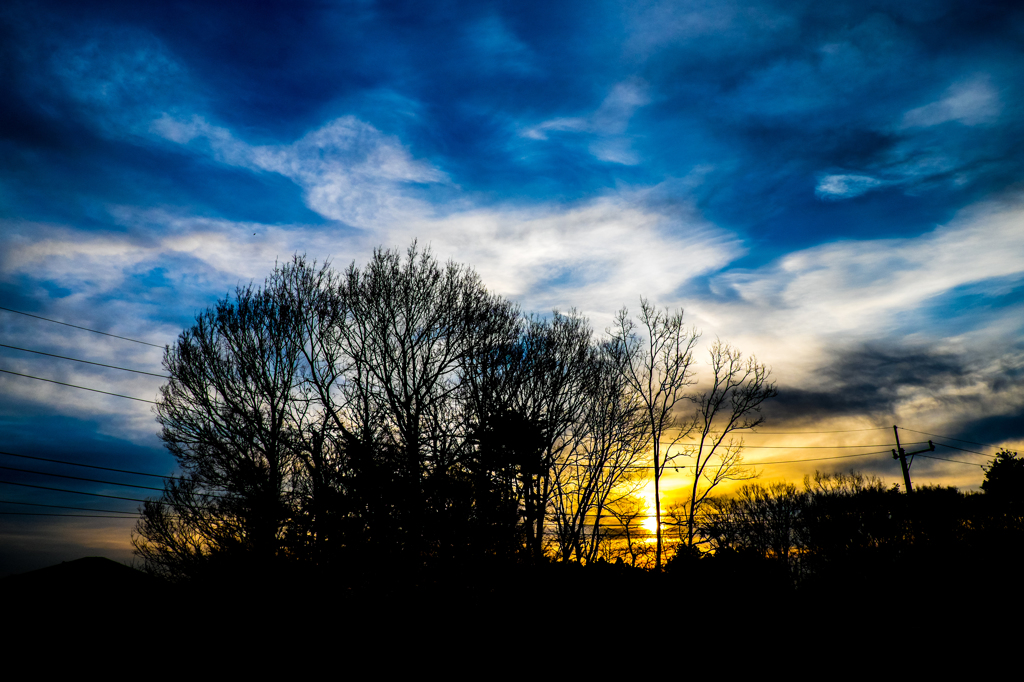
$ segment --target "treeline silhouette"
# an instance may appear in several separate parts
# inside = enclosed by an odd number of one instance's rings
[[[868,594],[913,595],[913,601],[950,599],[954,595],[977,599],[977,586],[990,584],[996,576],[1017,570],[1024,530],[1024,460],[1003,449],[988,469],[982,493],[965,493],[953,487],[923,486],[906,495],[898,485],[886,486],[880,479],[855,472],[807,476],[802,489],[790,483],[746,484],[733,496],[715,500],[697,522],[707,551],[700,553],[682,547],[665,572],[745,584],[767,594],[802,593],[807,596],[827,596],[839,587]],[[1004,597],[1020,597],[1023,588],[1012,582],[999,586]]]
[[[163,441],[179,462],[183,474],[167,483],[162,498],[146,502],[132,540],[148,571],[176,581],[226,582],[284,573],[321,577],[343,587],[370,583],[415,584],[458,571],[476,575],[510,566],[543,564],[553,543],[561,557],[587,561],[596,557],[602,510],[641,483],[637,466],[650,434],[642,408],[620,373],[621,347],[596,340],[586,320],[574,311],[544,319],[523,315],[514,304],[487,291],[474,271],[453,263],[442,265],[414,244],[406,254],[379,249],[364,270],[352,265],[342,273],[299,257],[275,270],[262,287],[247,285],[202,314],[164,355],[168,379],[156,407]]]
[[[202,313],[164,354],[165,383],[156,408],[162,438],[183,472],[166,483],[162,497],[145,502],[132,542],[147,571],[170,581],[243,597],[271,585],[316,585],[317,599],[381,598],[499,603],[570,585],[589,592],[625,590],[682,575],[697,581],[740,580],[780,594],[825,589],[837,579],[870,586],[937,559],[1001,566],[1004,546],[1020,537],[1020,504],[995,503],[1001,494],[965,495],[953,489],[924,488],[910,497],[861,475],[817,475],[799,492],[792,484],[748,484],[730,499],[710,495],[719,483],[752,477],[729,434],[761,424],[760,405],[776,393],[766,368],[719,341],[711,347],[712,387],[690,393],[695,333],[682,327],[682,313],[662,314],[643,301],[640,328],[620,312],[616,332],[600,339],[576,311],[543,318],[525,315],[512,302],[489,292],[471,269],[452,263],[442,265],[414,244],[404,253],[378,249],[364,269],[352,265],[340,272],[297,255],[258,286],[249,284]],[[640,529],[636,493],[683,455],[697,472],[689,499],[670,509],[654,536]],[[665,530],[666,571],[638,569],[637,555],[654,553],[652,568],[660,569]],[[990,472],[1013,466],[996,462]]]

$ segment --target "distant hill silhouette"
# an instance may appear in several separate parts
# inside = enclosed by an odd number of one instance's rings
[[[69,609],[84,607],[103,610],[120,608],[164,595],[170,590],[167,584],[138,570],[103,557],[86,557],[44,568],[0,579],[0,595],[6,603],[18,609],[33,612],[41,610],[64,612]]]

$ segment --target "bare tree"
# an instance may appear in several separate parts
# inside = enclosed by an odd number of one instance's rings
[[[738,449],[723,436],[760,423],[748,417],[773,390],[763,366],[742,363],[728,348],[716,344],[714,388],[699,397],[696,418],[681,423],[679,405],[693,381],[692,352],[698,333],[682,327],[682,312],[659,312],[644,299],[638,324],[621,310],[611,340],[599,348],[587,320],[574,311],[545,318],[524,317],[515,305],[487,291],[474,271],[453,263],[441,264],[414,243],[406,252],[378,249],[365,267],[338,272],[298,256],[275,270],[261,288],[249,284],[202,314],[164,355],[169,379],[157,409],[164,442],[179,461],[183,475],[167,485],[163,498],[146,504],[134,538],[136,549],[152,569],[183,577],[226,557],[350,566],[375,560],[416,566],[468,557],[541,557],[556,545],[562,558],[594,561],[602,541],[602,520],[609,514],[623,519],[633,562],[649,552],[656,567],[662,560],[660,480],[682,438],[704,424],[700,448],[688,452],[712,486],[738,472]],[[640,459],[652,451],[655,491],[656,543],[636,542],[636,518],[618,509],[640,483]]]
[[[344,297],[350,314],[339,332],[354,366],[344,377],[359,401],[364,399],[383,420],[381,432],[388,448],[398,456],[396,476],[401,489],[394,501],[410,558],[422,556],[427,549],[423,535],[426,523],[443,532],[444,503],[428,504],[428,497],[448,494],[447,477],[457,471],[467,451],[466,422],[459,402],[466,360],[477,342],[478,331],[494,324],[492,318],[516,317],[515,306],[488,292],[474,271],[452,262],[441,266],[428,251],[420,251],[414,242],[404,257],[395,250],[377,250],[364,270],[351,265],[344,275]]]
[[[753,429],[764,421],[760,408],[765,401],[777,395],[776,385],[770,381],[771,370],[753,357],[744,360],[741,352],[716,339],[709,351],[712,371],[712,385],[695,396],[696,407],[691,433],[695,434],[696,442],[685,447],[684,453],[691,461],[692,480],[689,498],[686,503],[688,508],[686,542],[692,548],[695,540],[697,513],[713,489],[727,481],[747,480],[758,476],[757,472],[743,465],[742,453],[743,441],[734,437],[735,431]]]
[[[585,432],[584,425],[590,398],[595,390],[596,368],[592,360],[592,331],[586,319],[573,310],[564,316],[556,311],[549,320],[529,319],[524,333],[521,348],[524,363],[512,402],[515,412],[524,416],[539,436],[540,449],[531,467],[525,468],[521,477],[523,510],[527,531],[527,539],[533,559],[538,561],[543,555],[545,538],[555,480],[554,471],[557,462],[565,460],[578,445]]]
[[[165,350],[164,367],[171,378],[162,388],[156,416],[162,427],[161,437],[183,471],[182,477],[167,484],[163,502],[146,504],[133,536],[134,547],[154,570],[179,578],[191,567],[205,559],[243,551],[260,564],[271,564],[283,551],[286,536],[295,522],[299,487],[301,437],[310,406],[297,391],[302,354],[293,339],[294,319],[291,309],[278,304],[271,292],[250,286],[237,289],[234,302],[226,300],[199,315],[195,325],[180,335],[176,345]]]
[[[610,330],[611,348],[622,376],[641,401],[648,420],[655,496],[656,542],[655,567],[661,569],[663,548],[660,482],[667,466],[679,454],[672,454],[670,450],[689,434],[694,424],[679,422],[676,408],[689,397],[687,390],[694,382],[692,366],[692,352],[699,335],[695,329],[683,327],[683,311],[660,311],[642,297],[639,324],[630,319],[625,307],[617,315],[614,327]]]
[[[642,526],[643,520],[649,517],[649,509],[645,503],[634,495],[628,495],[621,498],[608,509],[619,524],[612,538],[616,554],[627,557],[631,566],[636,567],[649,568],[651,554],[649,541],[650,535]]]
[[[746,550],[766,559],[773,559],[789,567],[796,544],[796,534],[800,513],[805,503],[806,495],[798,491],[795,485],[782,482],[776,482],[766,485],[755,483],[744,484],[732,498],[708,498],[705,512],[699,522],[701,535],[711,543],[716,550],[727,548]]]
[[[382,551],[400,553],[413,562],[445,548],[455,514],[472,515],[472,493],[463,486],[473,447],[467,432],[467,408],[462,387],[471,368],[467,360],[493,327],[519,330],[518,309],[487,291],[472,270],[450,263],[443,267],[414,244],[405,255],[379,249],[363,271],[353,265],[343,275],[299,257],[276,269],[261,288],[249,284],[201,315],[164,356],[170,382],[163,387],[158,412],[163,439],[182,467],[184,477],[168,485],[163,500],[146,505],[135,535],[136,550],[154,570],[182,571],[233,548],[254,557],[325,560],[339,548],[371,541],[377,559]]]
[[[642,404],[635,392],[629,390],[612,357],[606,344],[592,353],[597,373],[589,393],[586,416],[576,426],[571,445],[556,462],[553,474],[552,516],[561,558],[587,562],[595,560],[600,548],[602,519],[609,515],[609,506],[638,491],[643,482],[638,474],[640,462],[649,439],[649,426]]]

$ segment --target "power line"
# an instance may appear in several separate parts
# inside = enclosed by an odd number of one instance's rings
[[[744,462],[742,466],[762,466],[787,463],[799,463],[830,460],[852,458],[870,456],[882,454],[888,454],[889,451],[876,451],[874,452],[813,458],[809,458],[794,460],[781,460],[761,462]],[[686,465],[674,466],[669,464],[667,468],[677,469],[693,469],[696,465]],[[652,467],[643,467],[646,468],[654,468]]]
[[[125,514],[137,515],[137,511],[112,510],[88,508],[83,508],[61,505],[54,505],[38,503],[4,500],[0,500],[0,504],[10,504],[41,507],[47,508],[66,509],[82,511],[89,511],[106,513]]]
[[[171,479],[175,477],[167,476],[143,472],[79,463],[67,461],[13,453],[4,451],[0,451],[0,455],[5,455],[15,457],[62,464],[108,471],[166,479]]]
[[[0,511],[0,515],[34,516],[57,517],[90,518],[103,518],[110,519],[135,520],[131,517],[120,516],[100,515],[72,514],[43,513],[33,512],[14,512]]]
[[[795,460],[782,460],[759,462],[743,462],[742,466],[761,466],[788,463],[799,463],[861,457],[883,454],[890,454],[888,450],[865,453],[861,453],[813,458],[807,458]],[[680,465],[667,464],[663,468],[676,470],[681,469],[693,469],[695,465],[680,464]],[[631,465],[623,468],[630,469],[653,469],[654,465]]]
[[[900,429],[911,432],[925,435],[929,435],[934,437],[977,445],[985,447],[990,447],[995,448],[999,446],[964,440],[941,435],[917,431],[903,427],[899,427]]]
[[[979,464],[975,462],[969,462],[958,460],[954,460],[946,458],[938,457],[930,455],[926,455],[918,453],[916,456],[939,460],[944,461],[957,463],[966,464],[973,466],[977,466],[984,469],[984,465]]]
[[[0,480],[0,484],[4,484],[61,492],[114,499],[146,503],[148,500],[109,495],[72,490],[22,483]]]
[[[85,360],[34,350],[11,346],[6,344],[0,344],[0,347],[62,359],[108,368],[163,378],[171,378],[166,375],[159,374],[133,369],[116,366]]]
[[[771,431],[749,431],[749,435],[790,435],[813,434],[848,433],[873,431],[884,430],[888,430],[888,427],[875,427],[875,428],[841,430],[819,431],[803,431],[793,432]]]
[[[101,331],[72,324],[16,310],[11,309],[4,307],[0,307],[1,310],[26,316],[70,327],[124,340],[154,347],[160,348],[164,348],[164,346],[126,337],[121,336]]]
[[[7,370],[0,369],[0,372],[42,381],[79,389],[133,400],[153,404],[159,404],[155,401],[149,400],[100,390],[53,380],[19,373]]]
[[[869,456],[889,453],[889,451],[877,451],[875,452],[833,456],[817,458],[809,458],[797,460],[774,461],[766,462],[755,462],[749,464],[752,466],[762,466],[771,464],[796,463],[830,460]]]
[[[890,444],[882,443],[884,444],[845,445],[819,446],[760,446],[743,444],[741,449],[833,449],[861,448],[872,447],[886,447]],[[920,442],[907,443],[906,445],[916,445],[925,443],[925,440]]]
[[[988,457],[992,457],[991,454],[970,450],[942,443],[936,443],[936,445],[961,451],[980,455]]]
[[[96,497],[146,503],[150,503],[174,507],[175,503],[160,500],[132,498],[95,493],[29,484],[10,481],[0,480],[0,484],[4,484],[30,488],[77,494]],[[193,493],[196,495],[206,497],[212,497],[218,499],[223,499],[215,495],[200,493]],[[203,507],[209,509],[213,507]]]
[[[61,474],[4,466],[0,465],[0,469],[48,476],[111,485],[163,492],[164,488],[158,488],[154,487],[108,481]]]

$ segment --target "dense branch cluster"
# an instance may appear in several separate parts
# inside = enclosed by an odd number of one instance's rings
[[[405,254],[379,249],[364,270],[353,265],[341,273],[298,257],[275,270],[262,288],[250,285],[203,313],[166,353],[165,366],[171,379],[163,388],[157,412],[163,439],[184,473],[167,485],[163,499],[147,502],[134,536],[135,549],[151,569],[174,578],[228,569],[240,560],[249,568],[298,561],[323,567],[535,558],[548,551],[585,560],[595,556],[601,511],[627,491],[646,438],[643,419],[613,363],[582,317],[574,313],[542,319],[525,316],[512,303],[488,292],[474,272],[455,264],[442,265],[414,245]]]
[[[168,376],[157,409],[163,439],[183,471],[167,485],[163,498],[146,503],[132,540],[150,570],[175,579],[301,565],[357,572],[384,565],[413,569],[559,559],[587,563],[610,555],[608,538],[623,536],[633,564],[632,523],[640,512],[639,491],[654,471],[657,565],[662,561],[659,480],[669,462],[689,456],[699,479],[689,511],[691,520],[717,483],[746,475],[731,431],[760,423],[759,404],[775,393],[765,367],[718,342],[711,349],[714,386],[704,394],[688,392],[694,377],[692,350],[699,334],[682,327],[682,312],[658,312],[644,300],[639,326],[623,310],[606,340],[596,338],[585,318],[574,312],[542,318],[522,314],[515,304],[489,292],[472,270],[454,263],[441,264],[414,244],[406,253],[379,249],[363,269],[350,265],[343,273],[298,256],[275,270],[261,287],[250,284],[201,314],[164,355]]]

